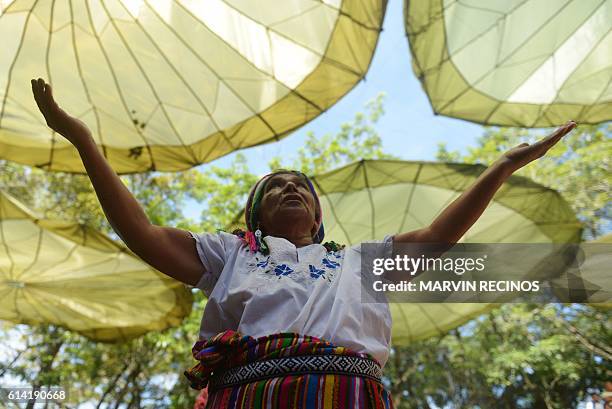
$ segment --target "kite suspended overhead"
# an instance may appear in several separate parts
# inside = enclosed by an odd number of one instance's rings
[[[63,108],[86,123],[103,152],[118,173],[131,173],[151,170],[176,171],[218,158],[235,150],[279,139],[311,120],[336,102],[363,78],[369,66],[381,28],[386,0],[301,0],[289,2],[272,1],[112,0],[39,2],[15,0],[11,2],[0,2],[0,37],[4,43],[0,60],[0,157],[54,171],[85,172],[78,154],[69,142],[49,129],[36,109],[29,85],[30,78],[44,77],[53,85],[57,99]]]
[[[580,123],[598,123],[612,119],[612,0],[516,0],[496,2],[485,2],[473,0],[405,0],[405,27],[412,55],[413,69],[427,94],[434,111],[443,115],[491,125],[534,127],[551,127],[572,119]]]
[[[376,160],[365,160],[312,178],[320,197],[326,231],[325,239],[347,244],[355,244],[365,241],[382,239],[384,235],[420,229],[430,224],[438,214],[472,184],[486,168],[482,165]],[[557,192],[522,177],[512,176],[502,186],[485,212],[463,237],[462,242],[483,243],[579,243],[581,226],[573,211]],[[498,305],[481,303],[391,303],[393,344],[399,345],[441,334]]]
[[[192,296],[184,285],[158,272],[133,255],[129,250],[89,227],[76,223],[38,218],[8,194],[0,190],[0,319],[20,323],[34,325],[54,324],[78,332],[96,341],[119,341],[131,338],[153,330],[160,330],[179,325],[185,316],[191,312]]]

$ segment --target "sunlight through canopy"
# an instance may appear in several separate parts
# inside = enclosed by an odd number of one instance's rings
[[[68,141],[48,129],[31,96],[30,78],[44,77],[53,86],[55,98],[65,110],[85,122],[90,128],[97,144],[118,173],[183,170],[215,159],[239,149],[278,140],[328,109],[360,81],[368,69],[380,32],[386,4],[385,0],[298,0],[289,2],[233,0],[129,0],[55,1],[14,0],[0,2],[0,34],[3,50],[0,56],[0,157],[52,171],[85,172],[78,154]]]
[[[349,165],[313,178],[313,183],[321,196],[326,234],[325,239],[349,245],[371,240],[381,240],[386,235],[416,230],[427,226],[452,202],[476,180],[486,167],[479,165],[383,160],[366,160]],[[459,242],[478,243],[575,243],[580,241],[581,226],[572,210],[557,192],[520,176],[511,176],[499,190],[485,212]],[[467,303],[390,303],[393,318],[392,341],[396,346],[442,334],[497,306],[497,304]]]
[[[183,284],[153,269],[134,255],[126,248],[87,226],[71,222],[43,219],[35,215],[6,193],[0,190],[0,319],[22,324],[39,325],[51,324],[59,325],[98,341],[121,341],[155,330],[160,330],[179,325],[192,308],[192,295]]]
[[[515,0],[486,2],[474,0],[433,0],[411,1],[405,0],[405,28],[411,49],[413,69],[427,94],[434,111],[443,115],[491,125],[534,127],[548,127],[560,125],[572,119],[580,123],[594,124],[612,119],[612,0]]]

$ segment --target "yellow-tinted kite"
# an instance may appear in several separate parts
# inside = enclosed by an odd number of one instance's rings
[[[511,0],[501,1],[457,0],[405,0],[405,27],[410,45],[414,72],[421,82],[435,113],[484,124],[531,127],[547,127],[559,125],[571,119],[579,123],[598,123],[612,119],[612,2],[608,0]]]
[[[193,300],[191,294],[183,284],[168,277],[153,269],[135,256],[126,248],[91,228],[77,223],[39,218],[8,194],[0,190],[0,319],[32,325],[47,324],[59,325],[98,341],[116,341],[128,339],[153,330],[159,330],[178,325],[191,310]]]
[[[610,274],[612,263],[612,234],[608,234],[595,240],[585,242],[585,250],[579,253],[574,264],[561,276],[554,281],[556,295],[562,302],[571,302],[574,297],[586,298],[588,304],[595,307],[608,309],[612,308],[612,287]]]
[[[311,0],[283,1],[159,0],[25,1],[0,2],[0,37],[3,43],[0,58],[0,157],[54,171],[85,172],[78,153],[63,137],[53,134],[37,111],[30,91],[30,78],[43,77],[49,81],[62,108],[85,122],[92,130],[96,141],[118,174],[152,170],[177,171],[217,158],[235,150],[280,139],[326,110],[358,83],[368,69],[380,32],[386,4],[385,0]]]

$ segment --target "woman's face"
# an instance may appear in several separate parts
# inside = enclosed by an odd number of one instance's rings
[[[290,227],[311,236],[315,234],[316,207],[315,200],[310,190],[306,181],[298,175],[290,173],[281,173],[273,176],[267,181],[261,202],[259,218],[262,224],[262,228],[269,234],[285,227]]]

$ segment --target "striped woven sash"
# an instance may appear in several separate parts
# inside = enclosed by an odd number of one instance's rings
[[[282,357],[262,360],[231,368],[213,376],[210,382],[211,388],[218,389],[273,378],[286,376],[312,374],[331,374],[364,377],[380,382],[382,377],[382,369],[376,361],[364,357],[343,355],[303,355],[299,356]]]
[[[227,330],[209,339],[196,342],[192,349],[193,357],[200,362],[184,373],[189,380],[193,389],[202,389],[208,384],[215,389],[263,380],[287,376],[307,374],[326,375],[345,375],[363,378],[369,382],[380,382],[382,377],[382,369],[376,360],[368,353],[359,353],[313,336],[290,333],[280,333],[267,335],[256,339],[231,330]]]

